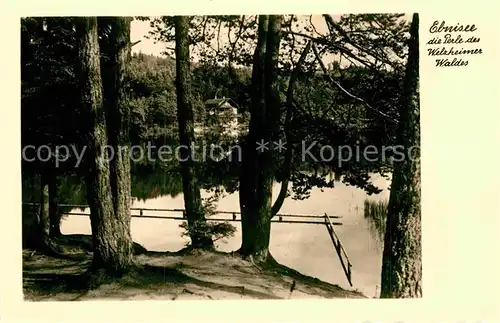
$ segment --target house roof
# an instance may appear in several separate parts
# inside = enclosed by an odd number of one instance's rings
[[[214,106],[219,107],[226,103],[228,103],[232,106],[236,108],[238,107],[237,105],[232,99],[228,98],[218,98],[220,99],[215,98],[217,99],[209,99],[204,102],[205,105]]]

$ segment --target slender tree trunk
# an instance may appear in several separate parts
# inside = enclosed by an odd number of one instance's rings
[[[204,234],[203,228],[206,224],[202,204],[201,195],[194,163],[192,156],[192,143],[194,143],[194,122],[191,89],[191,78],[188,29],[189,31],[189,17],[185,16],[176,16],[175,19],[176,85],[177,95],[177,112],[179,128],[180,150],[180,162],[183,181],[183,189],[185,206],[192,247],[199,248],[213,248],[213,242],[211,237]]]
[[[36,234],[38,230],[39,209],[37,212],[36,208],[22,206],[22,247],[23,249],[28,248],[36,249]],[[35,175],[27,172],[22,174],[23,178],[25,178],[29,176],[29,180],[25,182],[29,183],[27,187],[30,191],[30,203],[37,203],[36,195],[37,197],[37,192],[35,189]]]
[[[388,210],[386,232],[385,236],[381,282],[381,298],[409,298],[422,297],[421,229],[421,214],[420,155],[419,149],[413,149],[416,154],[412,155],[407,154],[405,160],[395,163]],[[398,145],[402,145],[407,150],[413,147],[419,147],[420,141],[420,133],[419,84],[419,52],[418,27],[419,23],[418,14],[414,14],[411,26],[411,36],[409,46],[408,60],[406,70],[404,100],[400,115],[398,137]]]
[[[269,248],[272,213],[272,187],[275,172],[274,163],[275,158],[272,144],[279,137],[280,104],[276,72],[278,60],[281,25],[281,16],[259,16],[259,22],[258,43],[255,52],[252,79],[252,96],[251,115],[248,138],[246,143],[240,185],[240,204],[242,216],[242,244],[240,252],[243,256],[251,256],[255,262],[265,262],[270,255]],[[267,143],[269,149],[257,150],[255,146],[257,142]]]
[[[38,234],[39,246],[38,246],[40,250],[45,250],[50,244],[50,219],[49,214],[50,210],[49,203],[49,184],[48,177],[44,172],[41,176],[40,191],[40,206],[38,226],[39,226]]]
[[[292,167],[294,144],[292,138],[291,123],[293,116],[293,100],[294,86],[299,76],[302,65],[304,62],[306,57],[310,50],[312,43],[313,42],[309,41],[302,53],[291,75],[287,91],[286,102],[286,114],[285,118],[284,129],[286,144],[287,145],[283,163],[283,177],[280,190],[276,199],[272,207],[272,213],[274,217],[277,214],[281,208],[288,194],[288,188]]]
[[[57,237],[61,236],[60,224],[61,220],[61,214],[58,208],[58,179],[55,170],[50,174],[48,186],[49,194],[49,208],[50,230],[50,237]]]
[[[36,186],[39,190],[39,207],[38,212],[34,212],[35,219],[31,220],[26,219],[27,227],[23,228],[27,235],[26,239],[23,238],[26,247],[31,248],[49,256],[59,256],[60,254],[58,249],[52,242],[50,232],[51,223],[50,214],[49,179],[50,177],[45,168],[42,168],[40,172],[40,185]]]
[[[78,56],[76,63],[76,75],[80,82],[82,107],[86,120],[82,120],[88,126],[86,135],[88,176],[87,181],[88,201],[91,211],[91,222],[94,252],[92,266],[92,271],[100,271],[104,274],[110,276],[119,275],[129,268],[132,260],[129,234],[125,234],[121,229],[124,221],[120,216],[116,216],[114,211],[109,178],[110,174],[108,150],[104,148],[107,144],[107,133],[105,115],[103,105],[102,84],[99,58],[100,54],[98,41],[97,18],[93,17],[80,17],[75,19],[76,25]]]

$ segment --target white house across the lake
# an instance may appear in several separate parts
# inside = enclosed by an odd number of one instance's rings
[[[205,124],[198,124],[195,128],[195,132],[200,133],[204,131],[204,129],[211,129],[214,125],[220,128],[223,135],[231,137],[237,137],[239,125],[238,118],[238,105],[230,98],[213,98],[215,99],[210,99],[204,102],[206,113]]]

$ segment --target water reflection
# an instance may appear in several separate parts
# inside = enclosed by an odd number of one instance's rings
[[[300,201],[287,198],[280,212],[284,213],[321,215],[325,213],[342,216],[343,225],[334,227],[347,252],[352,264],[352,279],[354,287],[370,297],[375,295],[380,284],[382,245],[379,239],[363,215],[363,206],[365,199],[378,200],[388,200],[388,181],[383,178],[376,178],[374,183],[385,190],[381,193],[370,197],[362,190],[339,183],[335,188],[323,189],[313,189],[309,199]],[[273,255],[278,261],[303,273],[346,288],[350,288],[325,227],[320,225],[273,223],[270,248]],[[170,170],[147,168],[133,174],[132,192],[135,198],[133,204],[133,208],[152,208],[175,209],[184,207],[181,181],[177,171]],[[145,219],[133,218],[131,227],[133,239],[148,249],[158,251],[175,251],[184,247],[189,240],[181,236],[182,230],[178,225],[182,222],[177,220]],[[219,179],[219,184],[226,182],[229,192],[218,201],[217,209],[221,211],[239,211],[239,200],[238,193],[234,191],[235,177],[229,176],[223,180]],[[65,234],[81,233],[90,234],[90,223],[88,217],[68,216],[62,222],[61,230]],[[239,222],[232,222],[238,229],[234,237],[217,241],[215,246],[222,251],[232,251],[238,249],[241,243],[241,231]],[[275,183],[273,196],[277,196],[281,184]],[[209,190],[204,190],[201,196],[205,198],[214,194]],[[207,175],[203,185],[208,188],[207,178],[212,176]],[[220,171],[212,177],[220,176]]]

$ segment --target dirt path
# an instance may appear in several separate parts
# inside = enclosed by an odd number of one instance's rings
[[[119,281],[104,285],[92,290],[82,288],[82,276],[88,267],[92,254],[77,248],[73,245],[71,249],[75,259],[62,259],[44,256],[28,250],[23,250],[23,284],[25,300],[32,301],[65,301],[107,299],[112,300],[136,300],[233,299],[344,298],[365,298],[360,293],[344,289],[301,274],[283,266],[261,269],[237,256],[216,252],[208,252],[194,251],[183,254],[175,253],[143,253],[134,258],[139,267]],[[295,287],[292,293],[289,292],[295,280]]]

